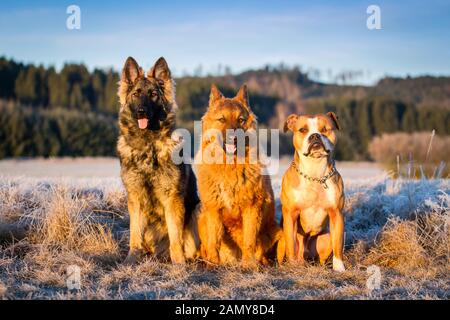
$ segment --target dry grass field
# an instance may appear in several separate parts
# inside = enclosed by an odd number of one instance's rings
[[[253,272],[240,270],[238,266],[207,269],[200,260],[181,267],[150,258],[135,266],[121,264],[127,252],[128,232],[128,218],[125,193],[117,174],[118,167],[114,160],[92,162],[76,162],[78,172],[71,166],[57,160],[51,165],[42,159],[41,163],[23,162],[14,166],[14,162],[0,162],[0,299],[374,299],[450,299],[450,181],[445,179],[437,180],[393,180],[374,167],[339,163],[338,169],[344,172],[346,195],[346,235],[345,262],[348,271],[341,273],[333,272],[330,268],[312,264],[304,266],[269,266]],[[81,290],[67,290],[67,268],[72,265],[79,266],[81,271]],[[371,275],[367,268],[372,265],[379,266],[381,274],[380,288],[369,292],[367,285]],[[275,193],[279,194],[280,178],[280,174],[272,179]],[[14,241],[9,241],[12,233],[17,237]]]

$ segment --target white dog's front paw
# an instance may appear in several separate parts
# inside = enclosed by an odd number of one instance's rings
[[[335,257],[333,257],[333,270],[340,272],[344,272],[345,270],[345,265],[344,267],[343,261]]]

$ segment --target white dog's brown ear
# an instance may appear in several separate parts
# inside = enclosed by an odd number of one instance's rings
[[[293,131],[294,126],[296,122],[298,119],[298,115],[292,114],[290,115],[289,115],[284,124],[283,131],[283,132],[287,132],[289,130]]]
[[[242,103],[244,106],[249,107],[249,102],[247,85],[245,84],[243,84],[240,88],[238,92],[235,97],[235,99]]]
[[[220,91],[215,84],[212,84],[211,86],[211,90],[210,94],[209,103],[210,106],[220,99],[224,98],[223,94]]]
[[[330,112],[326,113],[327,116],[331,118],[331,119],[334,123],[337,130],[340,130],[341,128],[338,120],[338,116],[333,112]]]

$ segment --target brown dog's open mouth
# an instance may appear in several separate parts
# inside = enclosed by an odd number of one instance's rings
[[[138,121],[138,125],[140,129],[146,129],[148,125],[148,118],[139,118]]]
[[[225,152],[228,154],[233,155],[236,153],[237,149],[237,137],[234,135],[228,135],[230,136],[226,136],[224,147]]]
[[[228,143],[226,144],[225,145],[225,150],[227,154],[234,154],[236,152],[237,148],[235,144],[233,143]]]

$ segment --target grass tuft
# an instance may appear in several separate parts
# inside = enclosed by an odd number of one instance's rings
[[[238,265],[208,269],[200,262],[189,263],[185,266],[176,266],[148,257],[140,264],[133,266],[121,264],[127,253],[129,219],[126,208],[126,195],[118,179],[39,180],[30,178],[1,178],[0,184],[0,298],[13,299],[364,299],[375,298],[398,299],[450,299],[450,289],[448,279],[450,250],[450,181],[442,179],[422,180],[394,179],[383,176],[370,180],[346,180],[346,232],[345,263],[348,270],[342,274],[333,272],[330,268],[311,263],[304,266],[268,266],[253,272],[241,270]],[[371,294],[366,287],[368,267],[374,264],[380,267],[382,276],[381,289]],[[69,291],[66,284],[68,267],[74,265],[80,267],[82,291]],[[280,180],[273,179],[275,194],[279,194]]]

